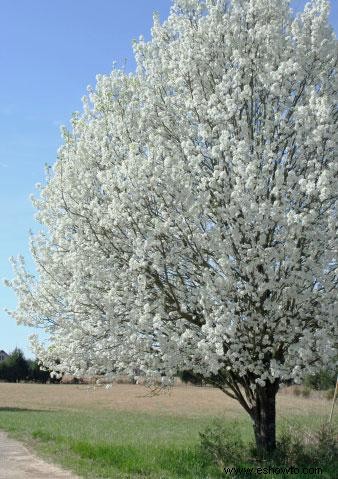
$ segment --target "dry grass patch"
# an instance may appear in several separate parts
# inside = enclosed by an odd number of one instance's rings
[[[225,416],[233,418],[238,418],[246,415],[239,404],[217,389],[188,386],[178,386],[154,396],[146,387],[140,385],[122,384],[114,384],[109,390],[103,386],[99,387],[86,385],[65,385],[18,384],[0,383],[0,408],[14,408],[38,410],[71,410],[92,409],[150,413],[160,415],[170,415],[190,417],[197,416]],[[329,414],[330,403],[321,397],[317,396],[307,398],[297,397],[284,390],[278,395],[277,408],[280,416],[325,416]]]

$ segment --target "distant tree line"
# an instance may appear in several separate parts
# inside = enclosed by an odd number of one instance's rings
[[[304,386],[312,389],[319,390],[328,390],[334,388],[336,383],[337,377],[337,373],[333,370],[329,370],[323,369],[313,375],[306,375],[303,382]],[[177,376],[185,383],[189,383],[197,386],[201,386],[205,385],[205,383],[202,376],[195,373],[189,370],[178,372]],[[287,383],[290,385],[294,384],[292,380],[291,382]]]
[[[50,371],[42,370],[37,360],[26,359],[22,351],[17,347],[7,358],[0,363],[0,380],[11,382],[24,381],[30,381],[42,383],[46,383],[48,381],[54,382],[57,380],[50,378]]]

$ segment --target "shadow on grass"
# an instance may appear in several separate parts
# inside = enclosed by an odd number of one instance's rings
[[[39,412],[55,412],[52,410],[48,410],[32,409],[16,407],[0,407],[0,412],[28,412],[32,413]]]

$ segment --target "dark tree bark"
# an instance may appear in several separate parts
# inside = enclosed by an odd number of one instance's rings
[[[279,385],[278,380],[273,383],[267,382],[265,386],[257,386],[256,392],[255,405],[252,409],[250,414],[254,423],[254,431],[257,450],[262,454],[270,454],[276,447],[276,396]]]
[[[257,377],[251,374],[240,377],[228,371],[221,371],[216,375],[212,375],[204,378],[205,382],[221,389],[225,394],[233,399],[237,400],[250,416],[253,422],[254,432],[257,450],[259,454],[266,457],[272,453],[276,448],[276,396],[279,389],[280,382],[277,378],[273,383],[267,381],[264,386],[259,386],[256,382]],[[256,388],[252,390],[252,384],[256,384]]]

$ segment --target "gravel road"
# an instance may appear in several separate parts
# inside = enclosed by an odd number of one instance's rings
[[[34,455],[24,446],[19,442],[9,438],[6,433],[0,431],[0,479],[80,479],[69,472],[65,471],[58,467],[48,463]]]

